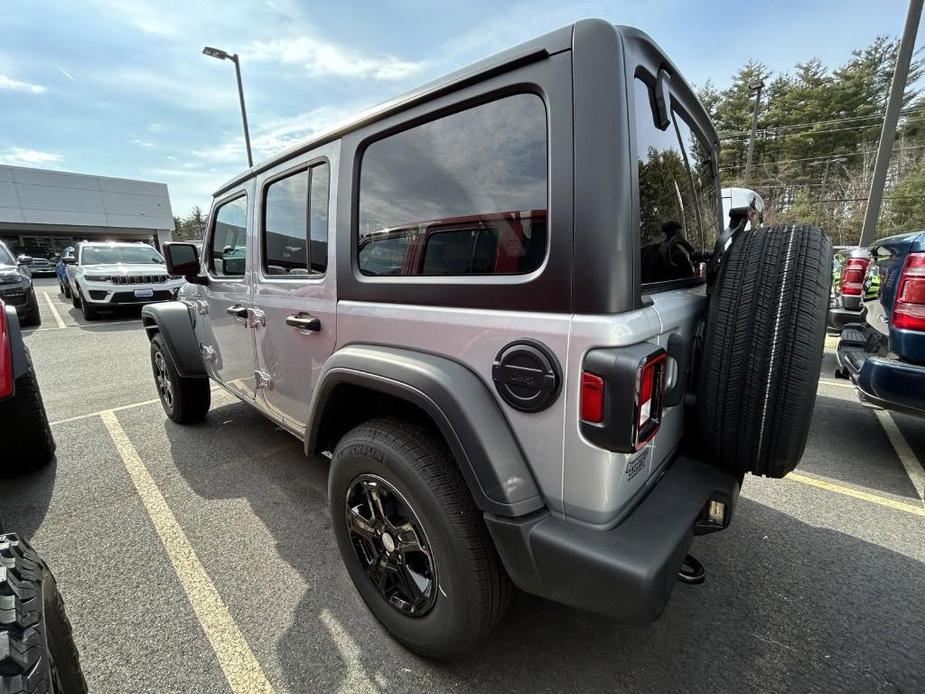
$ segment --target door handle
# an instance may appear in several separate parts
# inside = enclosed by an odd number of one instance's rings
[[[248,310],[247,307],[239,305],[232,305],[226,309],[226,312],[237,319],[243,320],[246,319]]]
[[[310,314],[304,313],[298,313],[286,317],[285,321],[288,326],[294,327],[303,330],[307,330],[316,332],[321,329],[321,322],[319,318],[311,316]]]

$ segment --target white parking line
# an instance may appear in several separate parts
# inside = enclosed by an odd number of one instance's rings
[[[42,293],[48,305],[57,324],[58,328],[65,328],[67,327],[64,321],[60,315],[51,298],[47,292],[43,291]]]
[[[925,506],[925,470],[889,412],[885,410],[876,410],[875,413],[908,475],[924,508]]]
[[[100,416],[110,435],[172,564],[198,620],[213,649],[233,693],[274,692],[260,664],[234,620],[157,485],[154,479],[144,464],[113,411],[103,411]]]

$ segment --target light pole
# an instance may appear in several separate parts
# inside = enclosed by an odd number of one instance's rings
[[[761,93],[765,83],[761,79],[749,85],[750,88],[755,95],[755,100],[747,156],[744,178],[744,184],[748,186],[751,179],[751,169],[753,157],[757,126],[758,115],[760,106]]]
[[[238,54],[230,54],[220,49],[208,46],[203,48],[202,54],[221,60],[229,59],[233,62],[235,66],[237,82],[245,139],[248,163],[249,167],[253,167],[253,162],[247,117],[246,112],[240,66],[240,60]]]

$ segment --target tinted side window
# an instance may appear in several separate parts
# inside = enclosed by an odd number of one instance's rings
[[[263,235],[263,268],[267,275],[291,277],[303,277],[310,274],[325,274],[327,265],[329,168],[327,164],[321,164],[274,181],[266,187]]]
[[[304,275],[308,273],[308,251],[306,241],[306,234],[308,215],[308,196],[309,174],[307,169],[272,182],[266,187],[265,208],[265,217],[263,233],[263,270],[268,275]]]
[[[360,176],[358,242],[360,271],[367,275],[448,275],[528,273],[538,268],[545,257],[547,241],[547,130],[545,106],[539,97],[532,94],[516,94],[432,121],[372,143],[363,154]]]
[[[695,192],[687,155],[682,147],[677,126],[673,124],[661,131],[655,124],[652,92],[646,84],[637,78],[634,82],[635,116],[639,186],[640,237],[642,282],[649,283],[697,277],[700,273],[699,263],[692,259],[695,251],[712,246],[712,242],[706,245],[699,200]],[[712,165],[704,147],[695,153],[701,158],[701,169]],[[712,212],[715,226],[715,203]]]
[[[210,250],[210,269],[215,275],[235,277],[244,275],[246,264],[247,206],[246,195],[222,204],[216,211]]]
[[[326,163],[310,168],[311,180],[310,217],[310,252],[309,256],[311,272],[315,274],[324,274],[327,268],[328,250],[329,179],[329,167]]]

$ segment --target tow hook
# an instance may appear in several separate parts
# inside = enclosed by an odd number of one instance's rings
[[[683,583],[690,585],[698,585],[704,583],[706,573],[703,564],[691,555],[687,554],[678,573],[678,580]]]

